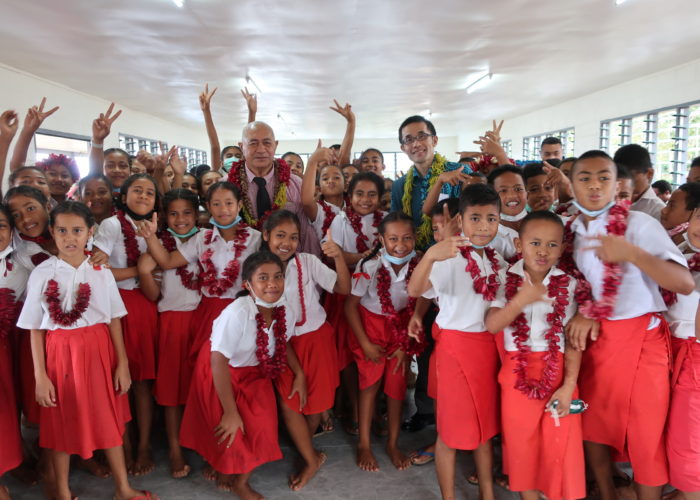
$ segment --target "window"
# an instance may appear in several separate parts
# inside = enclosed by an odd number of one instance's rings
[[[89,161],[88,157],[90,140],[89,137],[75,135],[40,129],[36,133],[34,138],[35,150],[35,161],[39,162],[47,159],[50,154],[63,154],[74,159],[76,161],[81,177],[85,176],[89,174]]]
[[[525,137],[523,139],[523,143],[522,156],[524,161],[536,161],[540,160],[540,149],[542,141],[547,137],[557,137],[562,141],[563,155],[565,158],[574,156],[575,142],[575,128],[567,128]]]
[[[168,143],[153,139],[149,139],[120,134],[119,137],[120,148],[125,150],[130,155],[135,156],[141,149],[155,155],[160,153],[162,148],[167,151],[168,149]],[[205,151],[186,147],[178,147],[178,154],[187,161],[188,168],[192,168],[199,164],[207,163],[207,154]]]
[[[384,159],[385,168],[384,173],[384,177],[394,180],[399,178],[404,175],[413,164],[413,163],[404,152],[382,152]],[[359,159],[361,153],[357,152],[353,154],[355,159]]]
[[[505,140],[501,142],[501,145],[505,152],[508,158],[512,158],[512,140]]]

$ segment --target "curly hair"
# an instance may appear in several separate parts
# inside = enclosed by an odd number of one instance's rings
[[[57,165],[62,165],[68,170],[74,182],[80,179],[80,173],[77,164],[74,159],[62,154],[57,155],[52,153],[45,161],[37,162],[37,166],[46,171],[52,166]]]

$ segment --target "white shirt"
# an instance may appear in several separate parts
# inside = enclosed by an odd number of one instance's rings
[[[621,283],[619,287],[614,314],[611,320],[629,319],[649,313],[665,311],[666,308],[657,283],[631,263],[626,262],[621,264],[623,274]],[[650,216],[641,212],[629,211],[625,239],[660,259],[673,261],[687,267],[686,260],[658,221]],[[594,299],[599,300],[601,296],[604,272],[604,263],[596,256],[594,251],[580,249],[592,245],[586,237],[607,234],[607,212],[588,223],[588,229],[584,226],[583,217],[578,217],[572,224],[571,229],[575,232],[574,256],[576,264],[591,286]]]
[[[327,218],[326,213],[321,203],[317,202],[317,214],[315,220],[310,222],[315,231],[320,242],[326,239],[326,235],[323,230],[323,227]],[[330,203],[326,203],[326,204],[336,216],[340,211],[341,213],[341,208],[335,205]],[[335,241],[335,236],[333,236],[333,237]]]
[[[484,319],[487,311],[491,305],[491,301],[486,301],[482,295],[474,292],[472,276],[466,271],[467,261],[460,253],[455,257],[433,264],[429,279],[433,290],[428,290],[423,296],[427,298],[438,295],[440,308],[436,320],[441,329],[457,330],[467,332],[482,332],[486,331]],[[472,256],[478,265],[482,276],[493,274],[493,269],[484,252],[483,258],[476,252],[472,252]],[[496,257],[499,264],[499,282],[503,283],[507,264],[497,252]]]
[[[509,259],[517,254],[515,245],[514,238],[518,238],[518,232],[513,229],[499,223],[497,235],[494,238],[488,245],[490,247],[494,249],[505,259]]]
[[[346,252],[351,253],[359,253],[356,243],[358,235],[354,230],[345,211],[340,211],[331,224],[330,228],[333,240]],[[361,217],[361,227],[362,233],[370,239],[366,242],[368,249],[372,249],[378,236],[378,229],[373,226],[374,220],[374,213],[369,214]],[[386,212],[381,212],[382,219],[386,216]]]
[[[13,262],[19,263],[22,266],[29,271],[31,271],[37,266],[32,258],[34,256],[38,254],[44,254],[47,258],[51,256],[51,254],[42,248],[39,244],[32,241],[22,239],[16,229],[13,234],[12,244],[14,251],[12,258]]]
[[[295,335],[300,335],[318,330],[326,320],[326,310],[321,306],[320,288],[332,293],[337,280],[337,274],[314,255],[307,253],[300,253],[296,255],[301,263],[302,275],[302,285],[306,315],[305,324],[295,327]],[[286,270],[284,296],[289,308],[293,310],[298,322],[302,320],[302,311],[299,293],[298,270],[296,259],[292,258],[288,262]]]
[[[676,294],[677,299],[676,303],[671,305],[665,315],[669,325],[672,335],[678,338],[695,338],[695,319],[697,310],[700,303],[700,272],[691,272],[696,283],[694,291],[689,295]],[[683,255],[688,259],[694,255],[694,251],[688,246],[687,242],[684,242],[688,252]]]
[[[407,291],[406,277],[409,267],[409,263],[404,264],[397,275],[391,264],[383,258],[384,250],[381,250],[379,258],[365,262],[363,267],[362,272],[369,275],[369,279],[362,277],[353,277],[351,294],[356,296],[361,297],[360,304],[371,312],[380,315],[382,314],[382,308],[377,288],[377,277],[378,271],[381,266],[388,270],[391,281],[390,290],[391,300],[395,311],[399,312],[407,306],[409,297]],[[359,263],[356,272],[360,272]]]
[[[183,285],[180,277],[177,273],[177,269],[170,269],[162,272],[161,287],[161,297],[158,303],[158,312],[171,311],[191,311],[197,308],[201,299],[201,294],[199,290],[190,290]],[[199,265],[196,263],[189,263],[186,267],[186,271],[194,274],[194,279],[198,278],[199,272]],[[172,236],[176,244],[176,248],[180,249],[183,244],[179,238]],[[197,235],[193,235],[191,239]]]
[[[540,352],[548,350],[548,340],[544,337],[551,327],[547,319],[547,315],[553,312],[553,303],[542,301],[538,301],[526,306],[522,309],[530,329],[529,338],[525,345],[529,346],[533,352]],[[573,277],[569,279],[567,296],[568,304],[565,308],[565,314],[562,322],[565,326],[576,312],[577,307],[574,300],[574,294],[576,286],[576,281]],[[515,330],[509,325],[504,330],[505,351],[518,351],[513,335]],[[506,277],[500,287],[495,301],[492,302],[491,307],[503,308],[508,302],[505,295],[505,281]],[[524,262],[521,258],[508,270],[524,279]],[[555,266],[547,274],[543,280],[543,286],[548,287],[551,276],[558,276],[566,274]],[[558,334],[559,352],[564,352],[565,344],[563,331]]]
[[[652,187],[649,187],[642,195],[639,199],[630,206],[630,210],[646,213],[657,220],[660,220],[661,211],[665,206],[665,205],[654,192]]]
[[[202,262],[204,253],[209,249],[214,250],[211,260],[217,271],[217,279],[221,279],[225,269],[235,256],[235,238],[227,242],[221,235],[217,227],[209,230],[201,230],[186,242],[179,247],[179,251],[188,262],[193,263]],[[260,249],[261,241],[261,233],[247,226],[248,235],[244,243],[246,248],[242,251],[239,261],[240,269],[233,286],[226,291],[220,298],[228,298],[233,299],[242,288],[242,265],[246,258]],[[207,297],[219,297],[210,293],[208,287],[202,287],[202,294]],[[205,242],[206,234],[212,232],[211,241],[208,246]]]
[[[11,289],[14,293],[14,298],[16,302],[24,300],[27,282],[30,273],[28,269],[19,262],[14,251],[14,247],[11,242],[3,251],[0,251],[0,289]],[[8,260],[10,265],[8,267]]]
[[[18,326],[27,330],[32,329],[52,330],[59,329],[75,329],[104,323],[109,324],[113,318],[119,318],[125,316],[127,312],[121,298],[112,272],[104,267],[99,270],[94,269],[86,258],[77,269],[57,257],[52,257],[35,268],[29,279],[26,299],[18,321]],[[73,308],[77,297],[78,288],[81,283],[89,284],[91,293],[88,308],[74,324],[69,326],[58,325],[50,318],[47,301],[44,293],[51,278],[58,283],[61,308],[67,312]]]
[[[93,244],[109,256],[109,263],[112,268],[128,268],[124,237],[118,216],[114,215],[104,220],[100,225],[98,230],[95,235]],[[130,278],[116,282],[119,289],[130,290],[139,288],[138,282],[137,278]],[[147,252],[147,244],[144,238],[136,234],[135,237],[140,254]],[[125,215],[126,219],[136,232],[137,228],[133,220],[127,215]]]
[[[257,366],[259,362],[256,356],[257,323],[255,317],[258,311],[253,298],[249,296],[243,296],[227,306],[213,322],[211,340],[211,350],[223,354],[229,361],[229,366],[236,367]],[[296,319],[291,307],[285,307],[286,317],[286,336],[288,341],[294,334],[294,326]],[[275,353],[274,321],[266,331],[268,335],[268,351],[271,357]]]

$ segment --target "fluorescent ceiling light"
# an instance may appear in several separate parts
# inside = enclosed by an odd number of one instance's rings
[[[616,5],[620,5],[626,1],[627,0],[615,0],[615,3]]]
[[[484,87],[490,83],[493,77],[493,73],[488,72],[471,83],[466,87],[467,94],[473,93],[475,91]]]
[[[184,0],[172,0],[175,5],[179,8],[182,8],[184,5]]]

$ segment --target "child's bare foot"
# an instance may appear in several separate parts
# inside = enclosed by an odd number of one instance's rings
[[[130,470],[131,474],[135,476],[142,476],[148,474],[154,470],[155,466],[154,462],[153,462],[150,450],[139,450],[136,459],[133,464]]]
[[[370,448],[358,447],[357,454],[357,464],[359,468],[365,471],[374,472],[379,470],[379,466],[376,458],[372,452]]]
[[[237,477],[231,474],[226,474],[216,473],[216,485],[219,490],[226,491],[235,491],[235,485]]]
[[[685,497],[682,491],[675,489],[663,495],[662,494],[661,500],[684,500]]]
[[[108,465],[101,463],[93,457],[89,459],[85,460],[78,458],[77,465],[78,468],[87,472],[97,477],[103,478],[107,478],[111,476],[111,471]]]
[[[129,487],[124,490],[117,492],[114,497],[114,500],[128,500],[132,499],[145,500],[159,500],[158,495],[146,490],[142,491],[136,490],[130,487]]]
[[[398,447],[386,445],[386,451],[393,465],[399,470],[404,470],[411,466],[412,464],[411,458],[400,451]]]
[[[191,468],[186,462],[182,454],[181,450],[175,452],[170,454],[169,459],[170,463],[171,475],[174,479],[184,478],[188,476],[191,470]]]
[[[264,497],[259,493],[253,490],[246,477],[245,476],[235,477],[232,487],[232,491],[242,500],[264,500]]]
[[[316,461],[312,464],[305,464],[299,473],[290,477],[289,486],[293,491],[299,491],[312,479],[325,462],[327,458],[325,453],[318,451]]]
[[[37,470],[36,466],[33,466],[26,462],[24,462],[10,472],[11,475],[26,485],[32,486],[38,484],[40,479],[40,475]]]
[[[213,481],[217,478],[217,474],[216,472],[210,464],[205,462],[204,467],[202,473],[206,480]]]

